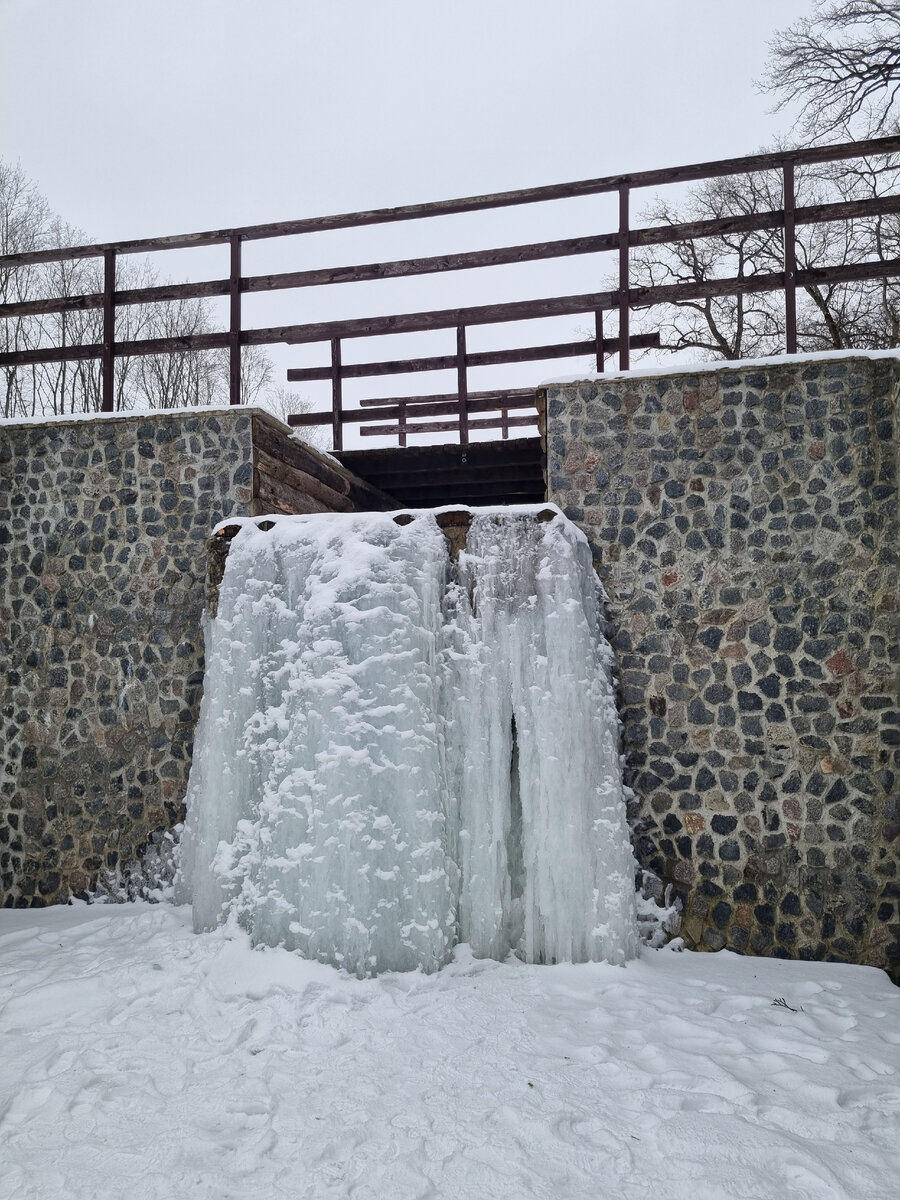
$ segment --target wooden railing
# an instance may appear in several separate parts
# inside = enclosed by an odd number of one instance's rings
[[[607,354],[617,353],[621,369],[629,368],[631,350],[658,345],[658,334],[631,335],[631,310],[656,304],[783,290],[786,353],[797,351],[797,287],[900,276],[900,258],[797,270],[795,236],[797,226],[900,213],[900,196],[892,195],[802,207],[795,205],[794,175],[796,167],[900,152],[900,136],[829,146],[798,149],[433,203],[183,235],[0,255],[0,272],[38,263],[103,258],[103,292],[0,304],[0,318],[102,309],[102,343],[15,350],[0,354],[0,367],[100,358],[102,365],[102,409],[111,412],[114,404],[114,364],[116,357],[167,354],[228,348],[230,403],[241,403],[241,349],[250,345],[329,343],[330,366],[288,370],[288,381],[331,380],[332,412],[291,416],[292,425],[332,425],[334,449],[342,449],[344,425],[358,423],[362,435],[396,435],[403,446],[410,433],[458,430],[461,443],[467,443],[471,429],[499,428],[505,438],[511,427],[535,423],[532,389],[470,392],[467,372],[474,367],[592,355],[600,372]],[[242,275],[242,247],[245,242],[509,207],[605,193],[618,194],[618,229],[605,234],[447,255],[254,276]],[[606,252],[618,253],[617,289],[469,307],[316,323],[247,329],[242,326],[242,297],[246,294],[464,270]],[[630,285],[630,249],[737,233],[783,230],[783,265],[777,272],[648,287]],[[640,189],[772,170],[782,173],[782,207],[776,210],[635,229],[630,224],[631,194]],[[116,310],[123,306],[208,297],[229,297],[229,328],[221,332],[116,342]],[[214,280],[117,290],[116,266],[119,256],[227,244],[230,249],[229,277]],[[592,317],[595,335],[587,339],[484,352],[469,352],[465,335],[472,326],[586,314]],[[341,353],[344,340],[435,330],[456,330],[456,354],[345,365]],[[452,369],[458,373],[455,393],[362,400],[358,409],[344,406],[342,384],[347,379]],[[618,313],[616,337],[604,333],[604,313]],[[411,421],[423,417],[445,418],[437,421]]]

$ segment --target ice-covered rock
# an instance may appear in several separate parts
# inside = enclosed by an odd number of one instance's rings
[[[388,514],[280,518],[266,531],[243,521],[228,556],[216,616],[207,626],[207,671],[189,790],[178,897],[192,900],[197,930],[211,929],[229,915],[249,929],[256,943],[285,946],[360,974],[442,966],[458,939],[471,942],[475,954],[502,958],[512,951],[531,961],[625,960],[637,951],[633,865],[626,829],[609,647],[600,634],[599,590],[585,539],[561,514],[539,523],[533,510],[474,510],[467,545],[455,566],[433,513],[418,513],[401,525]]]

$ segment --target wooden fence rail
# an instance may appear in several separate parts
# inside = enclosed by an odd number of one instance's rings
[[[182,235],[0,255],[0,273],[35,264],[94,258],[103,260],[103,292],[0,303],[0,319],[102,309],[102,342],[15,350],[0,354],[0,368],[100,358],[102,365],[102,409],[112,412],[115,358],[222,349],[228,350],[230,402],[241,403],[241,350],[251,345],[328,343],[330,365],[288,370],[289,382],[331,380],[332,412],[291,417],[296,426],[331,424],[335,449],[342,449],[344,424],[359,424],[363,435],[395,434],[404,446],[409,433],[457,430],[464,444],[473,428],[500,428],[505,438],[510,428],[535,421],[534,415],[510,417],[510,410],[524,408],[521,392],[469,392],[468,370],[478,367],[594,354],[599,372],[607,355],[617,352],[620,369],[630,366],[630,350],[658,346],[658,334],[630,334],[630,311],[656,304],[771,291],[784,291],[786,352],[797,351],[796,292],[800,286],[900,277],[900,259],[797,270],[796,227],[900,213],[900,195],[796,207],[795,170],[802,166],[900,153],[900,136],[791,150],[432,203]],[[242,275],[242,246],[245,242],[604,194],[618,194],[618,229],[604,234],[443,255],[251,276]],[[611,251],[618,253],[618,287],[607,291],[349,320],[244,329],[242,322],[242,295],[449,272]],[[637,288],[630,283],[630,251],[637,248],[768,229],[783,231],[783,270],[766,274]],[[634,229],[631,224],[631,195],[634,190],[764,171],[781,172],[781,209]],[[115,321],[118,308],[151,303],[228,296],[229,318],[227,331],[116,342]],[[230,253],[228,278],[127,289],[115,287],[118,256],[227,244]],[[470,326],[589,314],[595,326],[591,339],[471,353],[465,335]],[[343,340],[432,330],[455,329],[456,354],[344,364]],[[455,369],[458,389],[452,394],[363,401],[357,409],[344,407],[342,382],[347,379]],[[617,336],[604,334],[606,312],[618,313]],[[410,416],[455,416],[453,421],[409,423]],[[470,420],[470,413],[497,413],[493,418]]]

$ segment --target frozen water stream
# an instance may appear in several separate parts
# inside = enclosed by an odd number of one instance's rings
[[[266,532],[246,520],[231,543],[216,618],[208,624],[205,691],[195,743],[179,893],[193,902],[195,929],[206,930],[235,919],[261,944],[284,946],[359,974],[443,966],[458,941],[469,942],[475,955],[503,959],[512,951],[529,962],[625,960],[637,953],[632,861],[625,820],[609,647],[601,636],[598,587],[586,540],[561,514],[540,522],[534,510],[473,510],[466,548],[455,565],[434,513],[418,513],[401,525],[389,513],[279,518]]]

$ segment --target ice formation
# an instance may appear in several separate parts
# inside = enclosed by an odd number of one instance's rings
[[[443,966],[457,941],[470,942],[475,955],[505,958],[511,951],[532,962],[627,960],[637,952],[632,856],[625,821],[610,650],[600,632],[599,590],[585,538],[561,513],[541,522],[533,509],[474,510],[465,549],[455,565],[434,513],[374,514],[280,517],[266,531],[248,519],[231,542],[216,617],[207,626],[207,669],[190,782],[178,896],[193,903],[195,929],[206,931],[230,916],[249,930],[255,943],[284,946],[359,974]]]

